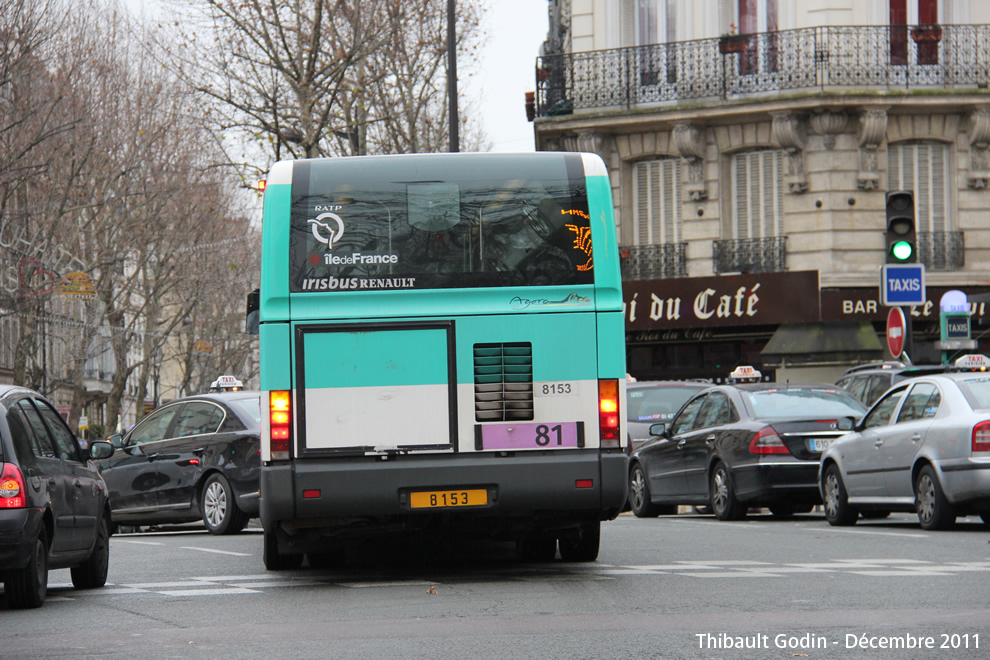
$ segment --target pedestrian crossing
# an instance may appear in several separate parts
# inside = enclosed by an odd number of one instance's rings
[[[330,587],[351,589],[402,588],[430,590],[439,586],[496,580],[540,582],[610,580],[633,576],[638,577],[710,579],[784,578],[800,574],[841,574],[868,577],[941,577],[990,572],[990,557],[983,560],[960,562],[942,562],[896,558],[838,559],[822,562],[777,563],[752,560],[684,560],[661,564],[630,565],[586,564],[549,564],[508,566],[502,569],[454,572],[414,578],[405,577],[394,579],[302,569],[294,572],[245,575],[194,577],[162,582],[109,583],[100,590],[74,591],[70,583],[49,583],[49,598],[72,600],[83,598],[110,598],[123,595],[131,596],[190,597],[260,594],[272,589],[307,587],[311,588]]]

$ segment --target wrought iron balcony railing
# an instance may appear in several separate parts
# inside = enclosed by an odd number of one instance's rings
[[[800,91],[814,92],[836,89],[987,87],[990,82],[990,25],[935,25],[923,26],[817,27],[616,49],[548,55],[537,58],[537,109],[539,117],[566,114],[579,109],[600,109],[721,98]]]
[[[965,252],[964,233],[960,231],[953,232],[917,232],[918,261],[924,264],[928,270],[961,270],[965,264]]]
[[[666,278],[686,277],[686,243],[673,243],[668,244],[620,247],[620,263],[622,278],[630,280],[646,280]]]
[[[719,240],[713,241],[713,258],[714,270],[717,274],[742,272],[749,273],[786,272],[786,236],[775,236],[770,238]]]

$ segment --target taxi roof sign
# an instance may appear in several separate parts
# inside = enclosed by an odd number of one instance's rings
[[[243,388],[243,383],[233,376],[227,375],[222,375],[210,384],[210,391],[237,391]]]
[[[990,370],[990,358],[981,354],[969,354],[958,358],[954,363],[954,367],[960,370],[983,371]]]
[[[762,378],[762,373],[751,366],[739,366],[729,374],[729,378],[734,380],[753,379],[758,380]]]

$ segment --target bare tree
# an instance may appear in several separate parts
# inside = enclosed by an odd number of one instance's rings
[[[182,62],[182,72],[194,86],[218,102],[216,117],[219,130],[240,133],[231,142],[231,162],[237,162],[236,151],[249,141],[258,151],[253,156],[256,173],[267,171],[271,159],[437,150],[446,149],[446,2],[435,0],[171,0],[199,19],[170,52]],[[459,6],[459,52],[467,59],[475,58],[482,7],[480,0],[462,0]],[[475,146],[484,144],[483,134],[476,129]]]

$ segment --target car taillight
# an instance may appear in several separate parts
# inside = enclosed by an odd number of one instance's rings
[[[772,427],[768,426],[757,432],[751,440],[748,448],[751,454],[788,454],[789,451],[775,430]]]
[[[12,464],[5,463],[0,471],[0,509],[22,508],[26,506],[25,491],[23,476],[19,468]]]
[[[291,442],[291,403],[290,391],[284,390],[277,390],[269,392],[270,408],[269,418],[270,438],[270,454],[272,460],[288,460]]]
[[[972,452],[990,452],[990,421],[985,421],[978,424],[973,428],[972,437]]]
[[[616,448],[620,446],[619,422],[620,418],[619,399],[619,384],[618,379],[601,379],[599,383],[599,409],[600,431],[600,446],[604,448]]]

